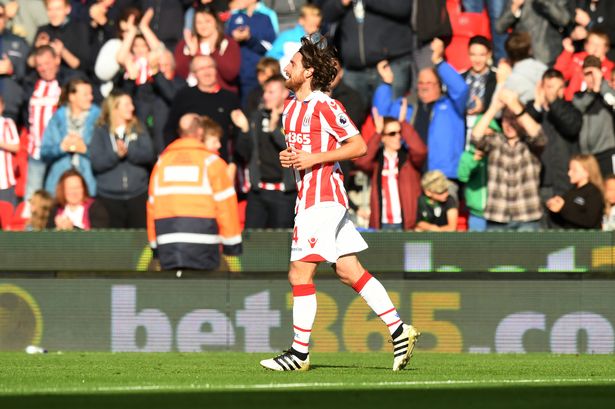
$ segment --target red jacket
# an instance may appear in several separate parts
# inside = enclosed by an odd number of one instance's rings
[[[218,83],[222,88],[234,92],[238,92],[238,78],[240,67],[240,48],[238,43],[232,38],[225,36],[220,45],[221,46],[209,55],[216,61]],[[185,40],[181,39],[174,51],[174,56],[176,63],[176,75],[181,78],[186,79],[190,73],[190,64],[193,58],[192,56],[188,55],[187,48]]]
[[[417,206],[418,198],[421,194],[420,173],[427,156],[427,148],[414,128],[406,123],[402,123],[402,137],[406,144],[399,152],[399,164],[398,183],[403,223],[403,230],[412,230],[416,223]],[[381,135],[375,133],[367,143],[368,149],[366,155],[356,160],[355,163],[358,168],[367,173],[371,173],[370,216],[369,227],[377,229],[381,229],[382,213],[382,177],[381,173],[383,165],[383,149],[381,145]]]
[[[554,68],[562,72],[565,80],[569,82],[564,95],[566,100],[571,101],[575,93],[581,91],[584,85],[583,64],[585,58],[587,57],[588,53],[584,51],[583,52],[573,53],[564,50],[559,56],[555,63]],[[602,59],[602,65],[601,70],[605,80],[609,80],[612,71],[615,67],[615,63],[609,60],[606,57]]]

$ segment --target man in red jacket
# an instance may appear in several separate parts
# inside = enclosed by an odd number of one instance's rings
[[[367,173],[371,173],[370,219],[368,224],[372,228],[385,230],[394,229],[412,230],[416,224],[417,200],[421,193],[420,178],[420,172],[424,164],[427,153],[427,148],[414,128],[406,122],[389,117],[381,117],[375,108],[373,114],[376,131],[368,143],[367,154],[354,161],[357,167]]]

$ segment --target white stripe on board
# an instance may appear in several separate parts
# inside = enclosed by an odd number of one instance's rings
[[[0,394],[17,394],[66,393],[117,392],[158,391],[207,390],[217,390],[221,391],[228,390],[305,389],[318,388],[363,387],[367,388],[374,387],[424,386],[429,387],[465,385],[512,385],[535,384],[572,384],[589,383],[602,384],[615,383],[615,378],[598,379],[590,378],[557,378],[555,379],[533,379],[467,380],[419,381],[393,381],[371,382],[313,382],[291,383],[247,384],[201,384],[179,385],[148,385],[88,387],[84,382],[83,387],[75,388],[65,387],[53,388],[39,388],[35,390],[28,388],[21,391],[11,388],[0,388]]]

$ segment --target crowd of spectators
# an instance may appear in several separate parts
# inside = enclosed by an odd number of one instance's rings
[[[603,0],[209,0],[0,0],[0,227],[14,230],[114,228],[145,228],[149,181],[157,161],[182,134],[180,120],[190,113],[217,137],[190,139],[226,162],[222,175],[233,183],[240,203],[237,217],[248,228],[292,228],[296,191],[291,172],[280,167],[277,153],[286,146],[281,117],[287,95],[283,70],[305,36],[318,32],[329,37],[338,48],[338,73],[331,87],[331,95],[341,102],[368,142],[368,155],[354,162],[342,163],[353,216],[364,228],[427,231],[535,230],[553,228],[615,229],[615,52],[615,2]]]

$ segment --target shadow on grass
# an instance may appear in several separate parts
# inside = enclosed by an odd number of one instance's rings
[[[425,408],[433,409],[446,408],[512,408],[555,408],[559,409],[574,408],[612,408],[615,400],[615,389],[614,385],[585,386],[521,387],[505,387],[438,389],[333,390],[321,391],[257,391],[162,393],[93,394],[37,396],[20,396],[0,397],[0,408],[56,409],[79,408],[91,409],[106,408],[124,408],[139,409],[170,408],[174,409],[195,408],[263,408],[270,409],[285,408],[368,408],[382,407]]]

